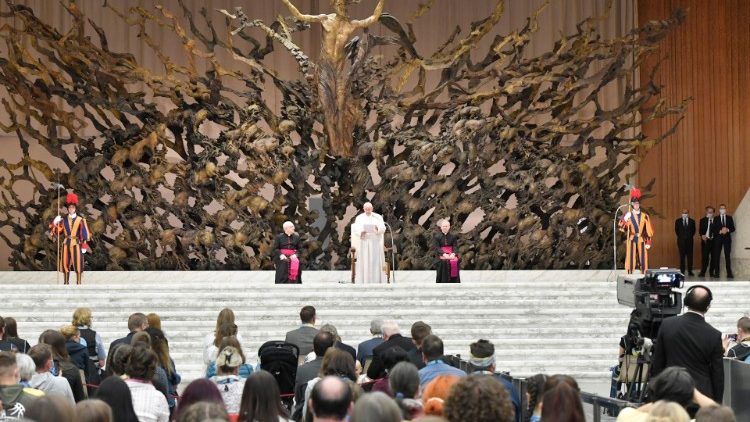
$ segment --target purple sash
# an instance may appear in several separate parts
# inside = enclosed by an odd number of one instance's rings
[[[458,277],[458,257],[449,259],[450,271],[450,278],[454,278]],[[442,246],[441,248],[442,252],[446,254],[450,254],[453,253],[453,248],[450,246]]]
[[[289,257],[289,274],[288,279],[296,282],[299,271],[299,261],[297,257],[291,258],[291,256],[296,254],[296,249],[281,249],[280,252],[285,256]]]

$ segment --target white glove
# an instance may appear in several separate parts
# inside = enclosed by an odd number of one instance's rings
[[[87,251],[86,249],[81,249],[81,251],[84,255]]]
[[[631,213],[629,212],[627,212],[623,217],[624,220],[627,220],[631,218]]]
[[[285,255],[281,254],[280,257],[281,260],[287,260],[287,257]]]
[[[59,215],[58,215],[54,218],[53,223],[55,225],[59,224],[62,220],[62,217]]]

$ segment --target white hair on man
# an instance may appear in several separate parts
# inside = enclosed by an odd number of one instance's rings
[[[373,319],[371,322],[370,326],[370,330],[371,334],[376,335],[380,335],[382,334],[382,330],[383,320],[379,319]]]
[[[368,202],[367,202],[363,204],[363,209],[367,209],[368,208],[372,210],[373,208],[373,207],[372,203]]]
[[[284,228],[282,229],[293,228],[294,226],[293,222],[289,221],[285,221],[282,226]]]
[[[391,320],[387,320],[382,323],[381,328],[382,333],[384,338],[388,338],[393,335],[400,334],[400,329],[398,325],[395,321]]]

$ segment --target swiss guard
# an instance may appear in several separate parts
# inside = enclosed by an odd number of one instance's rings
[[[623,217],[618,224],[620,231],[625,232],[627,237],[626,244],[625,268],[628,274],[632,274],[634,269],[638,268],[644,275],[648,267],[648,254],[651,247],[654,232],[649,215],[640,209],[640,202],[641,194],[640,190],[634,187],[630,193],[630,209]]]
[[[64,272],[64,284],[68,286],[71,268],[76,272],[76,284],[81,285],[82,274],[84,265],[84,259],[83,255],[87,252],[89,248],[87,243],[90,238],[90,233],[85,218],[77,214],[78,196],[74,193],[68,193],[66,197],[67,216],[63,217],[59,215],[55,217],[51,226],[52,236],[59,236],[63,235],[62,245],[58,246],[58,271]]]

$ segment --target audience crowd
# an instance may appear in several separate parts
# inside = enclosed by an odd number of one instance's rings
[[[300,310],[300,327],[288,332],[284,341],[270,346],[272,353],[262,356],[257,366],[247,360],[232,309],[221,310],[214,331],[206,335],[202,346],[206,377],[192,381],[177,395],[181,380],[158,315],[134,313],[127,319],[129,334],[112,342],[106,351],[100,335],[93,329],[90,309],[77,308],[69,325],[44,331],[34,346],[19,337],[15,319],[0,317],[0,420],[21,420],[41,422],[147,422],[238,421],[242,422],[331,421],[376,422],[424,421],[471,422],[585,422],[578,382],[570,376],[537,374],[526,379],[525,398],[499,369],[493,343],[481,339],[470,345],[468,362],[445,355],[443,341],[424,321],[415,321],[407,338],[394,321],[372,320],[369,337],[360,342],[357,349],[345,343],[331,323],[316,328],[316,311],[311,305]],[[617,417],[618,422],[639,421],[681,422],[690,420],[689,413],[695,414],[695,421],[735,421],[734,413],[700,392],[686,368],[668,367],[649,383],[649,403],[637,408],[625,408]],[[723,345],[729,355],[745,358],[744,337],[733,348]],[[746,317],[737,324],[741,336],[750,331]]]

